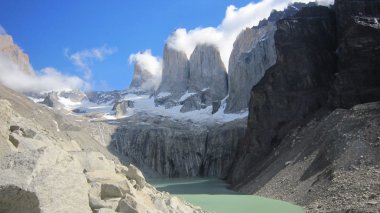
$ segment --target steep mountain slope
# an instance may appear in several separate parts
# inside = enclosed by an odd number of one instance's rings
[[[274,36],[278,59],[275,65],[268,70],[258,84],[252,88],[247,131],[245,137],[241,141],[234,165],[229,177],[235,189],[249,193],[254,193],[295,202],[305,206],[313,212],[377,212],[380,206],[380,197],[378,191],[380,184],[379,169],[380,165],[379,130],[379,103],[366,103],[372,101],[380,101],[377,91],[380,87],[380,82],[377,56],[380,28],[375,27],[380,5],[379,1],[336,1],[334,8],[313,7],[305,8],[295,15],[277,22],[277,31]],[[351,108],[344,110],[336,107]]]
[[[275,35],[276,46],[278,57],[277,63],[267,71],[265,75],[257,85],[253,87],[253,91],[251,95],[250,109],[248,121],[248,126],[251,127],[244,141],[239,147],[239,160],[235,163],[240,166],[233,173],[232,179],[235,183],[240,181],[245,175],[246,171],[267,155],[275,147],[289,130],[293,128],[303,119],[325,105],[328,95],[328,86],[335,69],[335,58],[334,53],[335,43],[335,32],[334,15],[332,11],[325,7],[312,7],[305,8],[295,16],[284,19],[277,22],[277,31]]]

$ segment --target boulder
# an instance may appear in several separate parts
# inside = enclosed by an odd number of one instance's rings
[[[47,95],[41,103],[40,101],[40,103],[52,108],[57,109],[63,109],[64,107],[64,105],[63,104],[59,102],[59,98],[57,93],[55,92],[51,92],[47,94]]]
[[[114,172],[115,170],[115,163],[112,161],[107,159],[102,153],[98,152],[91,152],[77,151],[75,152],[71,152],[72,155],[79,161],[86,172],[99,171],[105,171]]]
[[[112,198],[123,197],[123,193],[121,188],[117,184],[113,183],[102,183],[101,186],[101,199],[103,200],[107,198]]]
[[[34,150],[26,150],[14,153],[1,158],[0,165],[0,209],[8,209],[12,212],[83,212],[91,212],[89,205],[88,193],[89,187],[83,174],[83,169],[79,163],[74,158],[64,151],[58,148],[49,146]],[[30,208],[30,210],[23,211],[22,208]],[[8,200],[13,197],[12,201]],[[13,193],[15,195],[9,196]]]
[[[126,171],[126,175],[128,178],[136,181],[137,185],[139,188],[140,189],[144,188],[144,187],[146,183],[145,179],[142,173],[138,168],[131,164],[129,164],[128,167],[128,171]]]
[[[179,103],[182,105],[180,112],[184,113],[186,112],[203,109],[212,104],[212,99],[209,88],[205,90],[201,91],[192,95],[191,95],[184,100]]]
[[[112,110],[116,112],[116,117],[119,118],[120,118],[126,115],[128,111],[129,108],[133,108],[134,106],[134,102],[130,100],[123,100],[118,102],[114,105]]]
[[[126,198],[125,198],[121,200],[120,201],[117,208],[117,211],[123,213],[135,213],[144,212],[142,211],[138,211],[136,207],[137,207],[137,203],[132,197],[127,195]]]
[[[20,142],[19,141],[14,135],[10,134],[9,137],[9,141],[17,148]]]

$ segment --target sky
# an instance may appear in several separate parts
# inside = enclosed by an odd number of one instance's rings
[[[67,0],[63,1],[53,0],[0,0],[0,31],[4,31],[12,36],[14,40],[29,56],[34,70],[43,70],[49,68],[68,76],[77,76],[85,82],[88,89],[95,90],[103,90],[126,89],[130,85],[133,73],[133,63],[147,64],[146,69],[155,68],[150,72],[157,72],[160,68],[161,59],[164,45],[167,41],[172,47],[185,52],[189,56],[195,45],[204,40],[209,43],[215,44],[220,50],[223,61],[227,67],[229,54],[236,35],[247,26],[251,26],[269,14],[272,8],[282,8],[288,4],[289,0],[190,0],[166,0],[162,1],[152,0]]]

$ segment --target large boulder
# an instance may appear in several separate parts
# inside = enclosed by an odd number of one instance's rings
[[[26,150],[8,155],[2,158],[0,162],[0,200],[0,208],[1,212],[81,212],[91,212],[89,205],[88,193],[89,187],[83,173],[83,169],[78,161],[61,149],[50,146],[32,150]],[[30,211],[25,209],[30,207]],[[11,198],[15,199],[9,200]]]

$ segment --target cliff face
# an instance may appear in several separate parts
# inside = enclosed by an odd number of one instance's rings
[[[188,86],[189,74],[189,62],[185,53],[174,49],[167,45],[165,45],[163,56],[163,65],[162,80],[159,88],[157,93],[164,92],[168,92],[179,95],[183,95],[186,91]]]
[[[370,1],[336,0],[335,6],[337,14],[337,22],[338,44],[337,50],[338,58],[338,70],[329,102],[334,106],[348,108],[359,103],[363,103],[380,99],[380,71],[379,73],[380,62],[379,58],[380,54],[380,16],[380,5],[379,1]]]
[[[226,70],[220,57],[219,51],[213,46],[204,44],[205,45],[198,45],[195,49],[190,58],[189,88],[189,92],[199,92],[203,90],[208,88],[210,90],[211,96],[214,100],[220,100],[224,98],[227,94],[227,75]]]
[[[194,50],[189,61],[184,53],[173,49],[167,45],[166,45],[164,50],[163,71],[162,81],[155,97],[155,103],[158,105],[163,105],[167,108],[182,105],[180,112],[186,112],[203,109],[213,104],[213,102],[220,102],[227,94],[228,87],[227,74],[218,50],[213,45],[203,44],[197,46]]]
[[[258,26],[252,28],[248,28],[241,32],[234,43],[234,47],[230,56],[228,72],[228,83],[229,89],[228,94],[227,105],[225,111],[227,113],[235,113],[247,109],[252,87],[258,83],[264,75],[267,70],[276,63],[277,59],[274,37],[277,27],[276,22],[284,18],[295,15],[300,10],[305,7],[315,6],[315,3],[303,4],[305,3],[294,3],[286,8],[284,11],[273,11],[268,18],[261,21]]]
[[[15,63],[15,64],[19,66],[20,70],[27,74],[27,75],[31,75],[34,76],[35,74],[30,64],[28,55],[23,52],[15,43],[14,45],[13,39],[11,36],[7,35],[0,35],[0,54]]]
[[[235,183],[241,182],[273,148],[277,146],[283,136],[303,119],[326,104],[328,93],[328,88],[335,70],[335,28],[334,13],[326,7],[311,7],[304,9],[295,16],[281,20],[277,24],[277,29],[274,38],[278,58],[276,64],[267,71],[265,75],[257,85],[253,87],[249,107],[248,127],[246,137],[239,146],[238,157],[230,179]]]
[[[174,120],[163,118],[138,115],[124,120],[122,124],[113,135],[111,147],[116,150],[119,154],[128,157],[134,163],[142,168],[147,167],[161,175],[172,177],[190,177],[197,176],[226,177],[235,155],[239,138],[244,134],[246,120],[240,120],[234,121],[224,124],[219,124],[208,126],[204,124],[200,125],[185,121]]]
[[[234,44],[234,47],[230,57],[228,80],[229,89],[227,103],[226,112],[238,112],[248,107],[249,95],[253,85],[255,85],[263,76],[266,70],[273,65],[274,65],[277,59],[276,51],[274,43],[274,35],[276,30],[276,26],[274,23],[270,23],[265,26],[244,30],[237,38]]]

